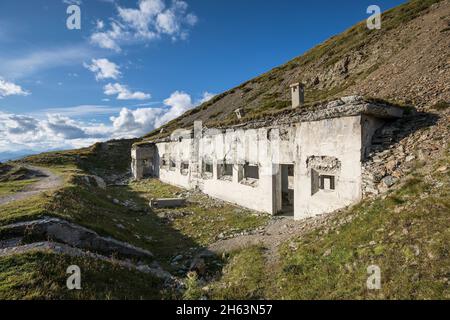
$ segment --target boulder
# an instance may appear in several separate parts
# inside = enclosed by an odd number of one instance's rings
[[[197,257],[192,262],[189,268],[189,271],[195,272],[200,276],[205,274],[207,270],[207,266],[204,259]]]
[[[397,181],[398,179],[392,176],[388,176],[384,177],[381,181],[381,182],[385,187],[389,188],[394,185]]]

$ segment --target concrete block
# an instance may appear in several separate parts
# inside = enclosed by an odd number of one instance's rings
[[[151,199],[149,204],[151,208],[156,208],[154,209],[163,208],[173,208],[185,206],[186,202],[186,198],[160,198],[158,199]]]

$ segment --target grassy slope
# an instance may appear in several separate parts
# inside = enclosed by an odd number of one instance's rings
[[[23,191],[28,186],[36,182],[37,180],[33,175],[31,171],[25,168],[18,166],[13,166],[5,165],[0,163],[0,197],[9,195],[18,192]]]
[[[58,255],[51,253],[33,252],[25,254],[7,257],[0,257],[0,299],[160,299],[166,295],[162,288],[161,281],[145,274],[121,268],[112,264],[85,258],[76,258]],[[81,290],[68,290],[66,286],[67,275],[65,270],[72,265],[79,265],[81,272]]]
[[[220,298],[248,298],[271,297],[279,298],[410,297],[448,297],[448,252],[445,246],[449,241],[448,217],[442,215],[448,214],[448,173],[433,194],[425,192],[431,187],[424,177],[419,176],[397,193],[390,195],[387,200],[377,200],[373,204],[365,203],[346,214],[357,217],[354,221],[339,227],[326,234],[312,234],[283,248],[283,264],[269,271],[264,267],[264,251],[260,248],[249,248],[233,254],[222,278],[212,285],[211,297]],[[106,192],[97,188],[80,185],[71,181],[70,175],[88,173],[104,176],[126,171],[130,161],[131,140],[105,149],[103,144],[79,150],[49,153],[26,158],[27,162],[53,168],[67,176],[67,185],[56,194],[47,193],[21,202],[0,207],[0,224],[47,215],[57,215],[80,223],[107,235],[150,249],[169,267],[168,262],[173,255],[190,247],[208,244],[224,229],[243,230],[265,224],[266,218],[245,216],[234,211],[232,206],[213,209],[195,205],[187,209],[196,213],[177,218],[168,225],[156,213],[148,215],[113,203],[111,197],[122,201],[131,199],[141,208],[146,207],[147,198],[163,194],[172,195],[178,190],[160,190],[166,187],[155,182],[119,188],[111,188]],[[288,97],[280,93],[292,79],[284,79],[286,73],[295,74],[294,70],[319,65],[325,70],[351,52],[379,40],[380,34],[369,33],[363,24],[359,24],[340,35],[332,38],[290,62],[221,95],[167,124],[165,132],[181,126],[188,126],[195,119],[210,119],[210,124],[231,123],[231,110],[220,110],[221,103],[236,107],[244,106],[250,109],[245,120],[288,107]],[[59,289],[66,271],[53,260],[65,258],[51,255],[30,255],[1,259],[0,297],[72,297],[65,291]],[[131,297],[130,284],[134,287],[141,283],[125,270],[114,270],[117,291],[107,289],[96,263],[79,261],[92,271],[94,289],[83,297]],[[382,32],[388,32],[413,19],[436,0],[417,0],[388,12],[383,19],[384,27]],[[376,69],[376,64],[364,71],[353,74],[323,90],[308,88],[307,102],[311,103],[337,96],[351,84]],[[382,293],[368,294],[364,288],[366,266],[374,261],[381,265],[385,277]],[[39,269],[39,263],[47,263],[46,286],[41,288],[38,281],[21,295],[29,274]],[[227,96],[243,95],[238,105],[227,102]],[[145,287],[141,296],[152,297],[154,292]],[[416,207],[404,206],[407,197]],[[4,284],[15,284],[5,290]],[[406,225],[408,233],[399,227]],[[139,296],[142,287],[136,287]],[[416,257],[417,244],[420,252]]]
[[[131,158],[131,146],[137,139],[125,139],[123,140],[114,140],[103,143],[97,143],[90,147],[81,149],[44,153],[27,157],[17,162],[23,162],[40,166],[48,167],[69,166],[78,168],[81,170],[104,177],[112,174],[116,175],[125,173],[130,168]]]
[[[374,201],[367,201],[339,215],[330,226],[321,228],[299,239],[294,239],[281,248],[281,264],[264,268],[264,251],[259,248],[248,248],[231,255],[222,277],[210,285],[209,296],[230,299],[237,298],[318,299],[450,299],[450,254],[448,245],[450,241],[450,174],[448,166],[450,154],[423,169],[420,162],[416,171],[399,189],[388,194],[385,199],[381,198]],[[368,265],[377,265],[381,268],[382,282],[382,291],[369,291],[366,287]]]
[[[36,179],[28,179],[30,180],[12,181],[4,182],[0,182],[0,197],[2,196],[6,196],[18,192],[22,191],[28,186],[36,182],[38,180]]]
[[[252,229],[263,225],[268,221],[268,217],[264,215],[253,215],[251,211],[240,209],[230,204],[222,203],[211,208],[203,206],[205,202],[210,201],[206,196],[198,195],[194,202],[190,203],[186,207],[177,209],[160,209],[152,212],[148,207],[149,198],[168,197],[175,197],[182,189],[163,184],[157,180],[149,180],[122,187],[109,187],[106,191],[96,187],[81,185],[69,182],[60,190],[52,194],[47,193],[16,203],[11,203],[0,207],[3,211],[0,215],[0,226],[13,222],[34,219],[44,216],[56,216],[70,220],[92,229],[103,235],[112,236],[116,238],[150,250],[163,262],[168,262],[174,255],[189,248],[206,245],[214,241],[220,233],[227,231],[231,233]],[[168,212],[174,216],[173,221],[168,222],[159,217]],[[123,205],[127,201],[134,203],[132,208]],[[119,200],[119,204],[114,203],[114,199]]]
[[[442,0],[411,0],[404,4],[383,13],[383,26],[381,30],[373,31],[368,29],[364,20],[340,34],[332,37],[323,43],[313,48],[302,55],[286,63],[219,95],[166,124],[161,134],[161,127],[148,134],[145,138],[154,139],[166,136],[175,129],[182,127],[191,127],[195,120],[202,120],[207,126],[217,126],[234,124],[272,115],[290,108],[290,99],[288,88],[291,83],[298,82],[307,83],[306,105],[311,105],[321,101],[325,101],[341,96],[344,91],[377,70],[387,57],[382,55],[377,59],[371,59],[381,52],[393,55],[414,40],[414,36],[395,40],[398,32],[405,24],[418,17],[432,5]],[[349,72],[338,75],[336,79],[331,79],[328,73],[346,62],[345,59],[356,52],[361,59]],[[246,108],[246,114],[239,122],[233,113],[236,108]],[[320,83],[321,88],[315,85],[313,79],[319,74],[323,74],[325,83]],[[409,97],[398,97],[398,102],[405,102]]]
[[[148,205],[148,199],[162,197],[175,197],[183,190],[162,183],[157,180],[151,180],[133,183],[127,186],[110,186],[105,190],[82,183],[81,175],[110,171],[109,161],[118,150],[111,149],[102,156],[104,160],[96,159],[93,152],[90,148],[56,153],[48,153],[27,158],[25,162],[47,167],[63,176],[66,182],[61,189],[54,192],[47,192],[22,201],[0,206],[0,225],[5,225],[13,222],[30,220],[45,216],[55,216],[70,220],[97,231],[101,235],[110,236],[147,249],[154,253],[157,260],[169,271],[178,271],[179,266],[170,265],[173,257],[192,248],[199,248],[214,241],[219,233],[226,231],[231,233],[255,228],[265,224],[268,220],[268,216],[254,215],[250,211],[240,209],[233,205],[215,202],[205,196],[195,195],[187,207],[178,209],[163,209],[151,211]],[[107,270],[115,280],[114,288],[110,289],[102,284],[105,276],[98,273],[101,264],[91,261],[80,262],[86,265],[85,270],[90,273],[92,289],[77,296],[60,287],[66,271],[53,261],[57,258],[53,255],[33,255],[2,258],[0,262],[5,267],[0,272],[0,298],[30,298],[35,297],[62,298],[80,298],[113,297],[124,298],[153,297],[155,293],[151,287],[141,286],[139,278],[128,271],[118,268]],[[48,273],[41,278],[45,286],[33,281],[21,294],[23,283],[27,280],[41,262],[48,267]],[[171,222],[160,217],[169,214],[174,216]],[[132,285],[137,285],[138,290],[131,296]],[[87,165],[83,159],[92,159]],[[215,207],[206,206],[211,202]],[[125,202],[132,203],[127,208]],[[17,270],[13,270],[13,265],[17,265]]]

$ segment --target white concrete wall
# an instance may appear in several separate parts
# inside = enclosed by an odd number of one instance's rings
[[[161,143],[157,144],[157,148],[159,156],[161,160],[165,157],[175,160],[176,164],[176,168],[174,169],[170,168],[170,165],[166,167],[160,166],[159,175],[159,179],[164,182],[170,184],[178,186],[185,188],[191,188],[191,179],[190,172],[186,175],[181,174],[181,163],[185,161],[190,162],[190,158],[192,145],[192,139],[182,139],[181,142],[177,141],[178,142]]]
[[[295,176],[294,186],[295,196],[294,204],[295,218],[300,219],[336,210],[361,200],[362,185],[361,168],[361,116],[329,119],[320,121],[301,123],[297,130],[297,139],[298,151],[296,155]],[[340,162],[341,168],[336,174],[336,189],[332,191],[320,190],[312,196],[311,170],[308,170],[306,163],[310,156],[317,156],[336,157]]]
[[[157,147],[160,160],[167,156],[176,160],[177,166],[176,171],[169,168],[160,168],[160,180],[167,183],[187,188],[197,187],[203,192],[211,196],[259,211],[275,214],[278,208],[273,199],[275,192],[275,178],[278,173],[278,166],[272,166],[273,161],[277,163],[282,159],[288,163],[293,163],[291,147],[293,141],[282,141],[278,136],[278,129],[254,129],[252,130],[233,130],[225,132],[214,130],[203,135],[199,142],[198,157],[192,155],[194,140],[185,138],[180,141],[158,143]],[[252,186],[241,183],[239,177],[239,168],[246,163],[259,166],[259,181]],[[233,181],[218,179],[217,167],[224,161],[233,165]],[[210,179],[204,179],[201,174],[204,159],[212,161],[214,174]],[[180,165],[182,161],[190,161],[189,175],[181,175]],[[287,128],[290,134],[285,135],[285,139],[293,139],[293,128]],[[198,175],[194,171],[194,166],[198,161]]]
[[[157,143],[156,148],[160,162],[165,156],[177,161],[175,170],[160,167],[159,178],[164,182],[186,188],[198,188],[208,195],[252,209],[275,214],[281,209],[281,194],[282,184],[280,164],[294,164],[294,213],[296,220],[333,211],[359,201],[362,196],[361,162],[364,150],[374,131],[382,122],[362,116],[351,116],[317,121],[299,123],[288,127],[222,131],[214,130],[202,134],[197,145],[192,138],[186,137],[170,142]],[[311,167],[308,167],[307,162],[310,157],[325,159],[334,159],[338,164],[332,173],[335,177],[335,190],[317,190],[313,195]],[[240,179],[242,175],[242,166],[245,163],[259,166],[259,179],[256,184],[251,185],[243,184]],[[233,165],[233,181],[218,179],[218,165],[224,161]],[[213,176],[207,180],[201,175],[203,159],[213,162]],[[182,161],[189,162],[189,173],[183,176],[180,166]],[[327,174],[319,164],[318,174]]]

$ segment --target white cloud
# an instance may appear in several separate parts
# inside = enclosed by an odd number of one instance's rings
[[[82,3],[82,1],[80,0],[63,0],[63,3],[69,5],[76,5],[80,6]]]
[[[192,14],[188,14],[186,17],[186,21],[189,25],[193,26],[197,24],[198,22],[198,17],[196,15]]]
[[[116,64],[112,62],[107,59],[92,59],[91,64],[84,63],[83,66],[92,72],[95,73],[96,80],[112,79],[116,79],[121,75],[120,68]]]
[[[51,108],[40,110],[34,115],[38,115],[43,113],[48,114],[58,114],[63,115],[69,117],[79,117],[89,115],[93,116],[100,115],[107,115],[119,112],[121,108],[107,106],[101,105],[79,105],[79,106],[55,108]]]
[[[176,91],[170,95],[170,97],[164,100],[164,104],[169,107],[164,114],[155,121],[155,127],[159,127],[164,124],[180,116],[188,110],[193,107],[192,99],[190,95],[184,92]]]
[[[57,67],[79,64],[86,60],[92,56],[92,51],[84,46],[70,46],[72,47],[52,48],[47,50],[37,51],[17,57],[8,57],[0,56],[0,74],[9,78],[23,78],[43,70],[51,69]]]
[[[104,27],[104,21],[102,20],[97,20],[96,23],[96,29],[98,30],[102,30]]]
[[[109,139],[113,130],[103,125],[79,122],[67,117],[55,114],[49,114],[43,119],[28,115],[17,115],[0,112],[0,154],[19,153],[23,154],[33,152],[39,152],[57,149],[77,148],[90,145],[97,141]]]
[[[151,131],[180,116],[187,111],[195,106],[190,95],[181,91],[174,91],[164,102],[165,107],[157,108],[140,108],[135,110],[131,110],[127,108],[123,108],[120,113],[119,116],[110,118],[113,123],[114,131],[114,135],[118,137],[134,137],[141,136]],[[206,97],[204,93],[203,98]]]
[[[117,18],[112,22],[109,30],[103,31],[98,28],[91,36],[91,42],[103,48],[117,51],[121,50],[120,46],[122,43],[140,41],[147,41],[159,38],[164,35],[170,36],[172,40],[185,39],[188,35],[188,29],[197,23],[198,19],[195,14],[187,12],[188,6],[186,2],[179,0],[172,0],[171,5],[167,6],[163,0],[139,0],[137,8],[128,8],[118,6],[118,13]]]
[[[26,91],[20,86],[11,82],[9,82],[5,80],[0,77],[0,99],[7,96],[19,95],[20,96],[26,96],[30,94],[28,91]]]
[[[118,117],[112,117],[110,118],[113,123],[114,133],[113,135],[117,137],[124,137],[129,138],[134,137],[141,136],[151,131],[155,128],[155,123],[156,119],[161,115],[162,109],[156,108],[143,108],[135,110],[131,110],[127,108],[123,108],[120,113]]]
[[[192,108],[203,100],[214,95],[206,92],[194,104],[191,95],[181,91],[176,91],[163,101],[164,105],[160,107],[144,107],[135,109],[125,108],[117,108],[106,106],[79,106],[67,108],[54,108],[42,110],[33,114],[19,115],[0,112],[0,154],[9,154],[16,152],[26,154],[58,149],[67,149],[85,147],[99,141],[113,139],[138,137],[148,133]],[[88,114],[118,114],[111,117],[109,123],[87,122],[72,119]],[[43,113],[47,113],[46,117],[42,117]]]
[[[101,32],[96,32],[92,34],[90,38],[91,42],[97,45],[102,48],[112,50],[120,53],[121,49],[119,45],[118,41],[127,37],[127,32],[123,30],[123,29],[117,22],[111,22],[111,29],[107,31]]]
[[[110,83],[104,86],[104,93],[107,95],[118,95],[115,97],[119,100],[143,100],[150,99],[151,95],[150,94],[138,91],[134,92],[130,91],[127,86],[117,83],[111,84],[113,83]]]
[[[27,116],[15,115],[11,115],[8,120],[10,121],[7,123],[6,130],[7,130],[9,134],[24,134],[30,132],[35,132],[38,128],[38,123],[39,123],[35,118]]]
[[[47,132],[51,132],[55,135],[64,139],[70,139],[68,140],[75,139],[85,138],[88,136],[83,129],[73,120],[67,117],[59,115],[51,115],[51,114],[47,116],[47,120],[43,124]]]
[[[205,91],[204,93],[203,91],[202,98],[198,101],[198,105],[199,105],[208,101],[212,99],[215,95],[215,94]]]

